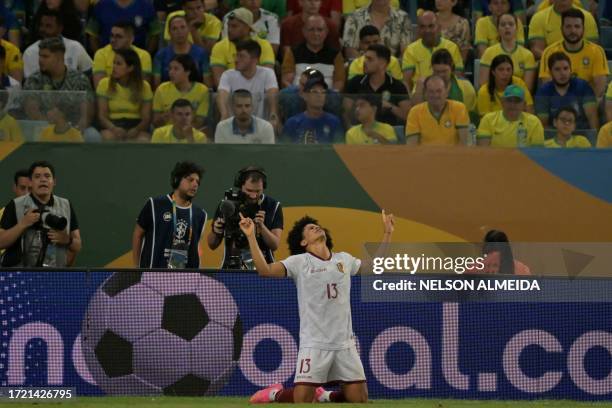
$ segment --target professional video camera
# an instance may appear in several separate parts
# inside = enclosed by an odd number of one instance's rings
[[[224,233],[226,240],[226,250],[229,256],[226,256],[225,268],[238,269],[245,269],[244,263],[241,254],[244,250],[248,248],[248,242],[246,237],[242,232],[239,226],[240,218],[240,214],[245,217],[253,219],[261,208],[260,204],[256,202],[255,203],[249,202],[246,194],[240,190],[232,189],[228,189],[224,194],[224,199],[220,205],[220,211],[225,222]]]

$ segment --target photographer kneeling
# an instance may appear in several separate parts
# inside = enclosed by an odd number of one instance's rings
[[[7,249],[3,256],[1,264],[4,267],[65,267],[71,265],[77,252],[81,250],[81,240],[77,219],[71,204],[67,199],[52,194],[55,186],[55,170],[49,162],[41,161],[32,163],[29,169],[29,175],[31,182],[31,193],[14,199],[7,205],[0,221],[0,248]]]
[[[213,251],[224,241],[224,256],[222,264],[222,269],[255,269],[246,238],[239,227],[240,213],[245,217],[253,218],[256,226],[257,241],[267,262],[274,262],[273,252],[278,248],[283,228],[283,214],[280,202],[264,194],[267,184],[267,176],[263,168],[255,166],[249,166],[240,170],[235,177],[234,184],[235,189],[225,191],[225,197],[218,207],[215,214],[212,229],[207,238],[208,247]]]

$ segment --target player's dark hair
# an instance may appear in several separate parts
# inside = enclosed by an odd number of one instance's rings
[[[507,235],[502,230],[490,230],[485,234],[482,253],[484,255],[494,252],[499,252],[500,258],[500,268],[499,273],[504,274],[514,274],[514,259],[511,247]]]
[[[547,64],[550,71],[552,71],[552,69],[555,63],[559,61],[567,61],[571,70],[571,61],[569,57],[563,52],[559,51],[559,52],[552,53],[548,59]]]
[[[199,70],[192,56],[188,54],[179,54],[174,57],[171,61],[175,61],[181,65],[185,71],[189,72],[189,81],[193,83],[200,81],[201,76],[200,75]]]
[[[236,44],[236,52],[245,51],[253,58],[260,58],[261,54],[261,46],[255,40],[247,40],[241,41]]]
[[[197,174],[201,180],[204,170],[203,168],[192,162],[188,161],[183,162],[177,162],[171,174],[171,186],[173,189],[177,189],[182,179],[192,174]]]
[[[489,73],[488,83],[487,88],[491,102],[495,100],[495,93],[496,89],[495,84],[495,78],[493,73],[498,66],[504,63],[509,63],[514,71],[514,67],[512,59],[508,55],[500,54],[493,59],[491,65]],[[512,76],[509,83],[505,86],[511,85],[513,82]]]
[[[362,40],[366,37],[371,36],[380,35],[380,31],[379,30],[376,26],[371,25],[367,25],[363,27],[362,27],[359,32],[359,39]]]
[[[583,26],[584,26],[585,18],[583,12],[576,8],[570,8],[570,9],[566,11],[561,14],[562,23],[562,27],[564,23],[566,18],[577,18],[581,20]]]
[[[23,177],[30,178],[30,174],[28,169],[21,169],[17,171],[16,171],[14,175],[14,184],[17,185],[18,181],[19,178]]]
[[[53,177],[55,177],[55,169],[53,165],[49,162],[47,161],[34,161],[30,166],[28,170],[28,177],[31,179],[34,172],[35,168],[39,167],[44,168],[49,168],[50,171]]]
[[[311,224],[319,225],[318,221],[315,219],[306,215],[297,221],[295,223],[289,233],[287,238],[287,242],[289,247],[289,251],[291,255],[301,254],[306,252],[306,248],[301,245],[301,241],[303,240],[303,232],[306,225]],[[326,245],[330,251],[333,249],[333,244],[331,236],[329,232],[326,228],[322,228],[325,232],[326,236]]]

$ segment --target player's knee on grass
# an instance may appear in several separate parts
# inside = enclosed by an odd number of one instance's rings
[[[346,401],[352,403],[366,403],[368,400],[368,392],[366,383],[356,383],[352,384],[346,384],[342,386],[342,388]]]
[[[309,403],[313,401],[315,393],[316,386],[304,385],[296,385],[294,388],[294,393],[293,395],[295,403]]]

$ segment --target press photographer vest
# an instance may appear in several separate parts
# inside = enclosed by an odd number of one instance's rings
[[[20,262],[17,266],[35,267],[39,252],[31,246],[35,242],[40,231],[34,227],[30,227],[24,233],[21,238],[21,244],[22,256]],[[66,228],[66,232],[70,233],[69,229],[71,224],[71,216],[70,204],[68,200],[59,196],[53,195],[53,205],[46,205],[45,208],[51,213],[58,216],[63,216],[68,220]],[[55,254],[54,256],[48,252],[43,263],[49,266],[60,267],[65,267],[67,262],[67,253],[68,247],[64,245],[59,246],[53,246]],[[31,210],[38,209],[38,205],[32,198],[30,194],[14,199],[16,215],[18,224],[24,217],[26,211]]]

